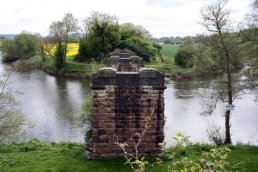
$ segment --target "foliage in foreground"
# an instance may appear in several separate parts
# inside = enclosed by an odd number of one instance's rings
[[[9,89],[7,89],[8,82],[9,76],[10,78],[10,73],[5,74],[1,73],[0,74],[0,143],[3,143],[8,142],[19,137],[23,134],[23,129],[24,129],[26,125],[26,121],[24,116],[20,113],[15,100],[13,91]]]
[[[230,151],[231,150],[227,147],[223,146],[224,147],[214,147],[209,150],[203,151],[196,158],[195,160],[180,154],[183,152],[188,153],[186,152],[187,148],[187,145],[190,149],[192,147],[192,143],[189,141],[189,137],[182,135],[184,134],[178,133],[173,138],[176,143],[174,146],[167,150],[169,157],[171,160],[171,162],[168,168],[168,172],[183,171],[185,172],[196,171],[208,172],[213,171],[228,171],[232,170],[228,161],[228,155]]]

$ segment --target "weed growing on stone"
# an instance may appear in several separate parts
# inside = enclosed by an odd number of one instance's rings
[[[154,162],[152,163],[149,162],[145,157],[140,155],[139,145],[141,144],[143,138],[147,131],[151,126],[150,124],[149,124],[154,113],[154,110],[152,110],[151,115],[145,117],[144,121],[145,121],[144,127],[142,131],[140,132],[136,132],[131,138],[133,145],[134,153],[131,153],[127,152],[127,148],[130,146],[126,143],[119,143],[118,138],[115,134],[116,140],[115,144],[122,149],[124,158],[126,159],[126,164],[129,164],[131,168],[134,172],[144,172],[147,167],[149,166],[153,166],[162,162],[160,158],[156,158]]]

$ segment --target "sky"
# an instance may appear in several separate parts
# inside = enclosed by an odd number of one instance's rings
[[[96,11],[118,16],[119,23],[130,22],[145,27],[150,32],[152,36],[157,38],[167,36],[191,36],[205,32],[204,28],[200,25],[200,11],[201,7],[211,2],[211,0],[0,0],[0,34],[17,34],[23,31],[38,33],[44,36],[48,34],[50,22],[61,20],[65,13],[70,12],[80,21],[90,16],[91,11]],[[231,11],[231,18],[234,23],[244,20],[244,16],[250,9],[251,0],[229,0],[227,6]]]

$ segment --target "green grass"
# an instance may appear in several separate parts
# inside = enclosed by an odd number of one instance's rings
[[[179,73],[184,74],[191,76],[191,68],[182,68],[176,65],[174,61],[174,58],[165,56],[163,56],[163,61],[160,59],[154,60],[148,63],[143,64],[147,67],[154,68],[166,76],[173,76],[179,74]]]
[[[25,61],[26,64],[35,65],[45,70],[49,70],[53,72],[59,72],[67,74],[73,74],[84,77],[88,77],[92,75],[96,70],[104,66],[103,64],[94,62],[83,63],[75,62],[73,60],[74,57],[67,57],[67,60],[65,68],[60,71],[57,70],[54,63],[53,59],[49,57],[43,62],[40,56],[33,56]]]
[[[232,151],[231,152],[229,157],[229,161],[232,162],[232,165],[240,164],[238,170],[238,171],[249,172],[257,172],[258,170],[258,147],[256,146],[242,145],[238,145],[240,146],[232,146],[230,147]]]
[[[99,172],[106,171],[108,172],[115,171],[117,168],[122,169],[126,166],[123,165],[123,160],[90,160],[85,158],[84,153],[84,145],[77,143],[53,143],[41,142],[37,140],[33,140],[29,142],[20,143],[16,143],[9,145],[0,145],[0,171],[27,171],[25,172],[34,171],[51,171],[55,172],[64,171],[94,171]]]
[[[162,45],[161,55],[164,56],[171,57],[175,57],[176,54],[178,50],[180,45],[178,44],[166,44]]]
[[[0,145],[0,172],[11,171],[24,171],[28,172],[33,171],[65,172],[73,171],[98,172],[127,172],[131,171],[128,165],[124,165],[125,161],[123,158],[111,159],[97,159],[93,160],[85,158],[84,151],[84,145],[80,143],[73,143],[65,142],[67,143],[42,142],[36,139],[28,142],[14,143],[6,145],[4,144]],[[232,167],[237,164],[240,163],[239,167],[235,169],[236,171],[251,172],[258,171],[258,147],[252,146],[243,146],[231,146],[231,152],[229,156],[229,160]],[[207,151],[213,147],[209,145],[201,145],[197,144],[187,149],[182,153],[182,156],[186,156],[192,159],[196,159],[200,155],[202,151]],[[152,168],[149,168],[145,171],[160,172],[167,171],[170,160],[164,156],[163,158],[163,163]]]
[[[191,72],[192,73],[190,68],[184,68],[180,67],[175,64],[174,59],[175,56],[178,51],[180,45],[178,44],[165,44],[163,45],[162,46],[161,54],[162,56],[164,61],[163,62],[159,60],[157,61],[153,61],[145,64],[146,67],[151,67],[156,69],[162,73],[166,76],[174,76],[180,73],[183,74],[185,74],[191,76]]]

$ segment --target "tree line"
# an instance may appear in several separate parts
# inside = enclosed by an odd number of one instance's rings
[[[40,36],[39,34],[35,34],[24,32],[18,35],[13,39],[3,39],[1,47],[5,60],[26,59],[34,55],[40,55],[44,61],[48,57],[52,57],[55,62],[56,67],[59,69],[63,68],[66,64],[66,56],[68,49],[68,43],[73,42],[79,42],[79,53],[74,59],[81,62],[89,61],[90,59],[101,60],[105,59],[107,54],[117,48],[125,49],[125,48],[133,51],[140,56],[146,61],[150,61],[152,57],[160,55],[161,46],[153,41],[149,32],[144,27],[130,23],[118,24],[118,17],[93,11],[90,16],[83,20],[83,26],[81,29],[78,24],[79,21],[70,13],[65,14],[62,20],[52,22],[49,28],[49,35],[45,37]]]

